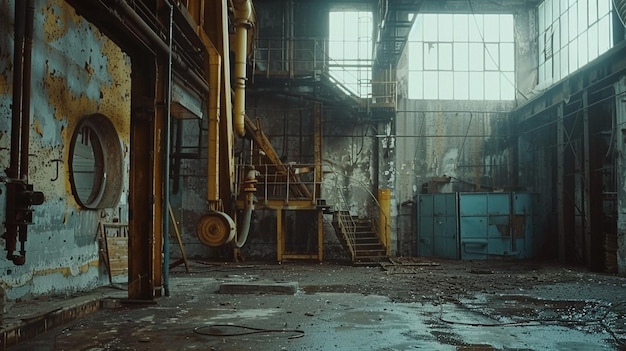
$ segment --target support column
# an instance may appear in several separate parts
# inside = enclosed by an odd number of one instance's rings
[[[563,114],[564,107],[562,102],[557,109],[557,180],[557,188],[556,192],[557,202],[558,244],[558,253],[559,261],[563,262],[566,260],[565,241],[565,220],[566,220],[564,211],[565,191],[564,180],[565,174],[564,170],[565,156],[565,147],[566,149],[565,139]]]
[[[276,220],[277,242],[277,262],[281,262],[283,258],[284,248],[284,242],[285,236],[283,222],[283,209],[279,207],[276,211]]]
[[[318,199],[321,198],[321,182],[323,181],[322,152],[322,104],[319,102],[315,102],[313,107],[314,129],[314,175],[313,204],[316,204]],[[317,213],[317,227],[318,249],[318,260],[322,263],[323,257],[323,209],[318,206]]]
[[[622,275],[626,274],[626,153],[626,98],[623,93],[626,93],[626,78],[622,77],[620,81],[615,84],[615,94],[616,131],[615,145],[618,152],[617,163],[618,168],[617,172],[617,213],[618,217],[617,222],[617,261],[618,273]]]
[[[589,128],[588,94],[586,89],[582,94],[583,132],[583,204],[583,209],[584,217],[583,221],[584,239],[584,244],[585,262],[588,268],[592,263],[592,248],[591,217],[591,196],[590,192],[591,184],[590,155],[590,141],[591,143]]]

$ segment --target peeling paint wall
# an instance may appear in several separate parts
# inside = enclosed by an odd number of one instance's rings
[[[11,299],[31,295],[54,294],[67,294],[103,285],[107,276],[100,267],[96,237],[96,229],[99,221],[111,222],[115,220],[126,222],[128,217],[126,201],[128,192],[130,96],[130,60],[120,49],[82,18],[76,15],[73,9],[62,0],[49,1],[37,0],[35,4],[35,13],[32,74],[31,124],[29,182],[45,194],[45,203],[35,208],[26,246],[26,265],[15,266],[2,255],[0,259],[0,277],[8,287],[7,296]],[[123,174],[109,174],[108,177],[121,177],[123,186],[120,202],[117,208],[98,210],[86,210],[79,207],[72,194],[69,173],[69,150],[71,140],[80,117],[99,112],[109,117],[119,136],[123,152]],[[0,33],[0,163],[0,175],[5,176],[4,170],[9,166],[9,148],[11,136],[11,117],[14,1],[0,2]],[[0,218],[4,224],[6,203],[4,195],[0,195]],[[0,185],[1,194],[6,194],[5,185]]]

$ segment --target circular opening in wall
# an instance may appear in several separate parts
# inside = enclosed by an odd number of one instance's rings
[[[122,151],[118,135],[109,118],[101,114],[92,114],[81,119],[74,132],[70,147],[70,182],[75,199],[82,207],[90,209],[111,208],[118,204],[123,184],[122,168],[123,160]]]

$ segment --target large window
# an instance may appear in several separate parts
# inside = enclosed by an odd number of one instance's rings
[[[612,0],[546,0],[538,7],[538,39],[539,51],[538,82],[546,85],[558,81],[583,66],[611,48],[613,43],[612,26]]]
[[[514,21],[512,15],[504,14],[418,14],[410,34],[408,45],[409,72],[408,95],[410,99],[473,100],[515,100],[515,81],[514,72],[515,68]]]
[[[365,97],[371,93],[371,82],[373,17],[371,12],[355,11],[330,11],[329,26],[329,73],[341,88],[356,96]]]

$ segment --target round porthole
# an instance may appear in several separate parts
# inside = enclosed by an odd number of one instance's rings
[[[74,132],[70,147],[70,181],[75,199],[83,207],[89,209],[111,208],[118,204],[123,184],[122,165],[122,151],[118,135],[112,123],[104,114],[92,114],[81,119]]]

